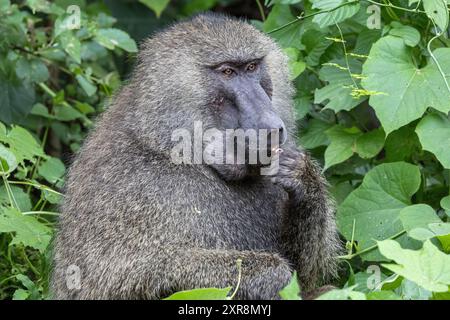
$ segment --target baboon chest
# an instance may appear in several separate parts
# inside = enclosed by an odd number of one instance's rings
[[[277,248],[280,235],[283,215],[286,209],[287,195],[283,190],[270,184],[253,184],[229,185],[221,195],[221,200],[216,202],[215,212],[220,214],[212,216],[210,221],[214,226],[216,236],[221,239],[216,239],[216,241],[221,241],[230,248],[242,250],[265,250]]]

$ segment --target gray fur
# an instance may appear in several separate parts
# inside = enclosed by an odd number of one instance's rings
[[[246,299],[275,299],[279,290],[289,282],[294,268],[298,271],[303,289],[310,290],[336,270],[335,256],[339,247],[331,203],[320,170],[305,153],[293,146],[295,130],[291,107],[294,91],[288,79],[286,58],[271,39],[242,21],[216,15],[200,15],[189,21],[181,22],[157,34],[143,44],[135,71],[129,83],[123,87],[86,141],[69,170],[54,251],[54,268],[50,285],[55,299],[159,299],[176,291],[202,287],[220,287],[235,286],[237,279],[236,259],[242,259],[242,281],[236,297]],[[173,143],[170,139],[173,129],[192,128],[194,121],[200,120],[213,128],[215,119],[208,111],[209,95],[207,82],[202,76],[202,64],[212,65],[228,59],[251,59],[263,57],[268,66],[273,86],[272,104],[288,128],[290,144],[280,156],[280,172],[271,180],[259,177],[226,182],[208,165],[178,165],[171,163],[169,156]],[[79,267],[81,272],[81,289],[67,289],[66,272],[70,264]]]

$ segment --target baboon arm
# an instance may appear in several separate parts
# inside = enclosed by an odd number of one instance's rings
[[[134,257],[126,256],[109,261],[110,271],[103,272],[102,279],[107,279],[102,283],[93,284],[101,287],[94,291],[86,289],[93,296],[84,298],[105,298],[134,299],[138,298],[151,299],[159,299],[164,298],[177,291],[212,287],[221,288],[230,287],[235,288],[238,282],[238,273],[237,260],[242,259],[241,272],[241,279],[235,299],[276,299],[279,291],[288,284],[292,274],[291,270],[287,262],[276,254],[259,252],[228,250],[188,249],[174,246],[175,247],[162,247]]]
[[[291,180],[288,184],[287,190],[289,195],[288,206],[286,213],[283,218],[282,239],[285,254],[293,264],[298,273],[299,278],[303,291],[311,290],[320,282],[329,276],[333,276],[336,270],[336,259],[340,246],[337,234],[334,216],[334,205],[328,193],[326,181],[322,175],[320,167],[303,152],[299,151],[289,152],[284,156],[292,159],[287,161],[292,169],[291,162],[296,164],[290,174]],[[281,162],[280,170],[286,170]]]

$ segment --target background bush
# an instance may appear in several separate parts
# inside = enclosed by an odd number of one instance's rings
[[[64,0],[48,2],[44,0],[13,1],[0,0],[0,215],[0,298],[29,299],[44,299],[48,297],[48,279],[53,229],[65,171],[72,155],[80,146],[95,117],[107,107],[108,100],[131,69],[137,42],[168,23],[204,10],[212,10],[246,17],[258,28],[270,34],[283,48],[290,59],[291,76],[297,88],[295,109],[300,131],[299,142],[321,161],[338,205],[337,220],[348,253],[341,257],[342,273],[336,284],[341,288],[324,295],[322,299],[450,299],[450,118],[450,81],[449,0],[301,0],[241,1],[224,0],[190,1],[149,0],[133,1],[84,1]],[[218,288],[177,293],[173,298],[225,298],[231,290]],[[284,299],[297,299],[298,288],[294,280],[282,293]],[[74,28],[76,9],[70,5],[77,5],[81,15],[80,26]]]

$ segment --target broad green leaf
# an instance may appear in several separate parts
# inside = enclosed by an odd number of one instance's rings
[[[310,66],[317,66],[320,64],[320,60],[322,56],[325,52],[330,46],[334,41],[327,39],[326,40],[327,34],[319,30],[311,29],[306,31],[303,35],[301,40],[305,47],[307,54],[305,61]]]
[[[292,48],[286,48],[282,51],[287,55],[288,59],[288,63],[290,71],[290,80],[294,80],[295,79],[305,70],[306,66],[305,62],[301,60],[301,58],[300,51],[296,48],[290,47]]]
[[[139,1],[155,12],[155,13],[158,18],[162,15],[161,14],[167,6],[169,4],[170,0],[139,0]]]
[[[14,292],[12,300],[25,300],[30,296],[30,292],[26,290],[22,289],[18,289]]]
[[[30,60],[23,58],[19,59],[16,65],[16,73],[19,78],[27,81],[31,81],[36,83],[43,82],[47,81],[49,77],[49,73],[46,65],[41,60],[35,59]]]
[[[324,146],[329,144],[329,137],[324,133],[334,125],[317,119],[311,119],[308,123],[308,127],[301,130],[299,140],[301,145],[307,149],[313,149],[320,146]]]
[[[317,23],[321,28],[322,28],[339,23],[355,15],[359,11],[360,7],[360,3],[351,4],[345,5],[333,11],[320,14],[313,17],[313,22]],[[311,0],[312,6],[313,9],[324,10],[330,10],[336,8],[341,5],[347,3],[356,2],[352,0]]]
[[[445,211],[448,216],[450,216],[450,195],[441,199],[440,204],[441,206]]]
[[[0,74],[0,120],[8,124],[20,121],[30,112],[35,100],[35,91],[33,87],[29,82],[23,81],[18,82],[5,80]]]
[[[26,193],[23,189],[19,187],[14,185],[10,185],[9,188],[11,191],[11,199],[10,198],[6,188],[3,184],[0,188],[0,205],[7,207],[11,206],[11,201],[12,199],[12,205],[22,211],[27,211],[31,210],[32,206],[30,195]]]
[[[31,160],[36,156],[41,157],[45,157],[45,154],[41,147],[30,133],[25,129],[21,127],[17,126],[13,126],[11,130],[7,133],[6,137],[0,137],[1,141],[9,145],[9,149],[14,154],[16,158],[19,163],[23,161],[24,159]]]
[[[394,261],[397,264],[383,264],[384,267],[396,273],[426,289],[433,292],[448,292],[450,284],[450,256],[442,252],[437,248],[428,240],[424,244],[423,248],[416,251],[402,248],[398,242],[392,240],[378,241],[378,246],[381,253],[387,258]]]
[[[125,50],[129,52],[137,52],[137,47],[135,42],[128,34],[121,30],[113,28],[108,28],[104,29],[99,29],[94,39],[97,42],[101,45],[111,50],[113,50],[116,46]]]
[[[0,214],[0,232],[12,232],[14,235],[10,245],[17,244],[22,244],[36,249],[43,253],[47,247],[51,239],[51,229],[38,221],[35,217],[23,214],[15,209],[11,208],[3,208],[3,210]]]
[[[406,25],[404,25],[394,20],[391,24],[392,29],[389,32],[389,34],[398,37],[402,38],[405,42],[405,44],[411,47],[414,47],[418,45],[420,41],[421,37],[421,36],[418,30],[410,26]]]
[[[54,118],[61,121],[70,121],[78,119],[84,118],[84,115],[74,108],[68,105],[64,105],[62,106],[56,106],[53,108],[54,114],[55,112]]]
[[[0,144],[0,175],[5,173],[9,173],[15,170],[16,169],[18,164],[15,155],[8,149],[2,144]]]
[[[449,14],[447,4],[445,0],[422,0],[423,6],[429,18],[433,20],[435,24],[439,27],[441,31],[446,31],[448,27],[449,21]]]
[[[346,110],[348,111],[359,105],[365,99],[362,97],[356,96],[352,93],[359,88],[361,68],[361,62],[355,59],[348,59],[349,63],[348,68],[345,60],[334,60],[324,64],[319,73],[319,78],[329,84],[315,91],[315,97],[314,101],[316,104],[323,103],[326,109],[331,109],[336,113],[342,110]]]
[[[360,187],[353,191],[338,208],[337,217],[337,223],[340,231],[349,242],[352,238],[353,227],[354,225],[354,240],[358,242],[358,251],[366,249],[376,244],[376,240],[383,240],[405,231],[400,218],[400,213],[403,208],[408,207],[411,203],[410,199],[418,191],[421,181],[421,175],[418,167],[407,163],[400,162],[379,165],[366,174]],[[383,260],[382,259],[376,249],[360,255],[364,260],[375,261]]]
[[[370,104],[374,109],[386,133],[389,133],[421,117],[429,106],[445,113],[450,112],[450,92],[446,89],[446,85],[435,63],[430,61],[427,66],[421,69],[414,65],[410,50],[402,39],[392,36],[386,36],[374,44],[369,57],[363,67],[363,77],[362,84],[366,90],[371,91]],[[435,49],[434,54],[446,74],[450,75],[450,48],[445,48]]]
[[[59,42],[64,50],[71,57],[79,64],[81,63],[81,44],[78,38],[70,31],[66,31],[59,36]]]
[[[312,104],[312,97],[310,96],[302,96],[294,99],[294,108],[296,119],[298,120],[302,119],[309,113],[311,104]]]
[[[210,10],[211,9],[217,4],[219,0],[191,0],[189,1],[184,1],[182,7],[178,9],[186,16],[192,16],[198,13]],[[257,20],[257,21],[262,23],[261,21]]]
[[[38,168],[38,173],[51,184],[55,184],[62,181],[62,177],[64,176],[65,172],[65,167],[63,163],[60,159],[52,157],[51,157],[40,164]]]
[[[17,276],[16,274],[16,279],[20,281],[25,288],[27,289],[26,291],[28,292],[29,296],[28,298],[31,300],[36,300],[40,298],[39,288],[37,286],[29,277],[23,274],[18,274]]]
[[[183,291],[177,292],[166,298],[163,300],[226,300],[231,290],[231,287],[221,289],[215,288],[203,288]]]
[[[386,159],[385,160],[386,162],[407,161],[411,159],[414,154],[421,151],[421,147],[420,142],[415,131],[415,126],[408,125],[390,133],[386,139],[385,146]]]
[[[402,298],[404,300],[428,300],[431,298],[432,294],[433,293],[428,290],[427,290],[413,282],[407,279],[403,279],[402,283],[401,281],[401,285],[396,291]]]
[[[297,275],[294,271],[294,274],[289,284],[283,289],[279,292],[280,295],[283,300],[301,300],[300,293],[300,289],[297,277]]]
[[[325,170],[332,166],[343,162],[348,159],[354,154],[355,148],[355,143],[357,139],[362,133],[358,128],[354,127],[350,128],[346,128],[339,125],[335,125],[335,126],[327,130],[326,134],[330,140],[330,144],[327,148],[325,152],[325,163],[324,170]]]
[[[377,41],[378,41],[381,35],[381,31],[376,29],[371,30],[369,29],[364,29],[359,33],[353,53],[359,55],[365,56],[368,55],[373,44]]]
[[[335,289],[328,292],[318,297],[316,300],[366,300],[366,297],[364,293],[356,291],[354,291],[355,286],[352,286],[354,287],[350,287],[341,289]]]
[[[366,294],[367,300],[402,300],[402,298],[393,292],[391,291],[374,291]]]
[[[341,163],[350,158],[353,154],[357,153],[363,158],[370,158],[376,156],[381,150],[384,144],[384,133],[379,129],[366,133],[361,132],[358,128],[354,127],[350,128],[346,128],[336,124],[335,126],[327,130],[326,133],[331,142],[325,152],[325,163],[324,170],[325,170],[334,165]]]
[[[7,11],[10,6],[11,5],[10,0],[0,0],[0,11],[5,12]]]
[[[302,35],[305,31],[305,28],[310,25],[310,21],[309,24],[307,21],[300,23],[294,23],[278,31],[274,32],[270,34],[282,47],[294,47],[298,49],[305,49],[301,41]],[[288,5],[276,4],[271,10],[264,23],[263,28],[264,32],[270,32],[282,26],[295,20],[296,19],[292,14],[290,10],[290,6]]]
[[[423,149],[432,152],[446,169],[450,169],[450,120],[443,115],[437,113],[433,113],[424,117],[417,125],[416,132],[422,145]]]
[[[403,225],[404,229],[408,232],[416,228],[425,228],[431,223],[439,223],[443,221],[437,216],[434,210],[430,206],[423,204],[417,204],[405,208],[401,210],[400,215],[400,219]]]
[[[91,97],[92,96],[96,93],[97,89],[97,87],[88,80],[85,76],[81,75],[77,75],[76,78],[76,79],[85,92],[87,96]]]

